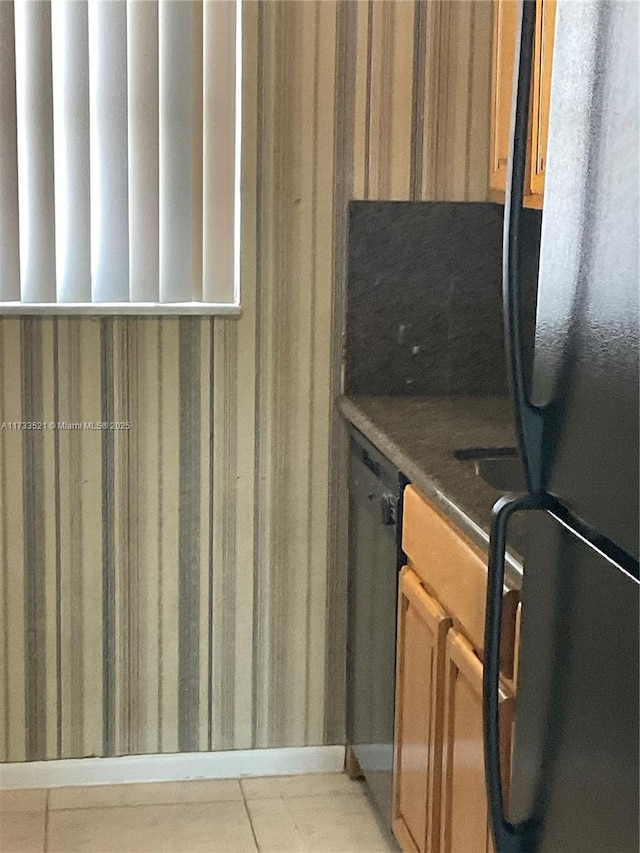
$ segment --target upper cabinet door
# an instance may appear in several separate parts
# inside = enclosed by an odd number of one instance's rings
[[[556,8],[556,0],[536,0],[536,28],[533,79],[533,93],[531,131],[531,150],[530,189],[531,193],[542,196],[544,191],[545,164],[549,117],[552,60],[555,28]]]
[[[490,175],[490,189],[503,194],[506,189],[507,169],[510,144],[510,122],[514,73],[515,49],[518,25],[519,4],[513,0],[494,0],[493,62],[492,66],[492,129]]]
[[[493,201],[503,202],[506,190],[507,170],[511,136],[511,112],[514,83],[516,45],[519,29],[520,4],[514,0],[494,0],[493,60],[492,65],[492,116],[491,131],[490,196]],[[549,110],[556,0],[536,0],[536,25],[530,108],[529,135],[527,146],[524,207],[542,208],[542,203]]]

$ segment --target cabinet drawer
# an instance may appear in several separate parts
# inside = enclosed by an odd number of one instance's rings
[[[483,652],[487,578],[486,557],[481,550],[468,541],[461,532],[412,486],[408,486],[404,493],[404,505],[402,546],[411,566],[424,585],[440,602],[479,653]],[[501,664],[504,674],[508,677],[512,674],[516,607],[519,600],[519,592],[504,587]]]

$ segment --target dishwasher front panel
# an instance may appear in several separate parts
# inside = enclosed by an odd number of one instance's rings
[[[397,514],[400,489],[399,473],[389,468],[389,463],[370,447],[364,448],[361,443],[353,440],[350,467],[348,646],[347,665],[347,737],[364,775],[365,781],[383,819],[390,827],[391,817],[395,680],[396,613],[398,570]]]

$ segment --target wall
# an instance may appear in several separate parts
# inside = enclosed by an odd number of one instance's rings
[[[338,389],[347,198],[484,198],[487,184],[491,2],[294,2],[246,3],[243,313],[241,318],[0,319],[0,421],[130,421],[131,431],[0,431],[0,761],[339,742],[343,736],[344,616],[343,482],[329,471],[344,451],[344,436],[330,404]]]
[[[418,0],[414,2],[361,0],[339,4],[336,58],[336,156],[334,264],[335,295],[331,381],[336,392],[342,385],[341,357],[345,314],[345,286],[347,270],[347,203],[349,198],[409,200],[486,200],[488,184],[491,75],[492,0]],[[325,740],[330,743],[343,737],[344,717],[347,534],[344,522],[347,511],[346,477],[348,445],[344,424],[334,409],[330,426],[329,527],[330,531],[328,576],[326,682]]]

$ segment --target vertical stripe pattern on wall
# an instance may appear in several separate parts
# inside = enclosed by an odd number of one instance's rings
[[[334,320],[331,339],[330,380],[333,389],[340,389],[342,382],[343,325],[340,320],[345,314],[345,286],[347,270],[347,206],[350,196],[359,180],[359,173],[354,172],[354,161],[358,161],[354,131],[363,113],[356,110],[358,103],[356,85],[359,62],[355,49],[360,2],[339,4],[336,38],[336,78],[337,82],[335,104],[336,126],[334,145],[334,200],[333,219],[334,247],[332,261],[335,286],[333,305]],[[344,423],[336,408],[332,406],[330,423],[329,520],[329,546],[328,559],[325,670],[326,695],[332,697],[325,706],[324,737],[326,743],[340,742],[344,737],[345,722],[347,581],[346,564],[348,549],[348,532],[345,522],[348,506],[345,472],[348,464],[348,439]]]
[[[488,185],[492,0],[355,0],[349,26],[355,38],[355,91],[354,180],[351,197],[363,199],[486,200]],[[352,120],[344,114],[341,121]]]
[[[56,572],[57,577],[56,612],[57,645],[60,651],[57,674],[58,716],[58,755],[101,754],[104,748],[103,723],[103,529],[102,479],[103,475],[103,435],[95,431],[60,429],[54,432],[56,480],[56,527],[57,531]],[[101,364],[102,338],[99,322],[86,323],[74,318],[60,318],[55,321],[56,345],[54,349],[54,424],[101,420]]]
[[[245,2],[242,317],[0,319],[0,423],[53,422],[58,429],[0,428],[0,761],[343,742],[344,737],[346,434],[331,404],[340,387],[349,198],[485,199],[487,186],[491,0],[377,2]],[[130,428],[84,428],[84,423],[130,424]]]
[[[260,139],[264,142],[260,159],[259,274],[256,363],[257,387],[255,533],[256,538],[254,602],[254,691],[256,712],[253,736],[255,746],[283,743],[299,744],[322,741],[323,705],[316,700],[323,693],[327,507],[328,351],[323,352],[317,375],[316,358],[321,334],[327,335],[331,320],[331,238],[332,196],[328,189],[333,153],[335,4],[282,3],[261,5],[261,40],[259,92]]]
[[[347,203],[349,199],[436,200],[487,200],[488,187],[492,0],[409,0],[402,2],[358,0],[339,4],[336,49],[336,156],[334,180],[334,318],[330,375],[334,392],[341,390],[346,276]],[[345,521],[348,509],[346,479],[348,439],[343,421],[333,410],[329,438],[331,453],[329,501],[330,507],[325,694],[327,698],[324,735],[326,743],[344,739],[346,616],[346,582],[348,543]]]
[[[177,320],[122,318],[0,319],[1,380],[0,389],[0,586],[1,744],[3,761],[204,749],[208,747],[209,704],[207,678],[210,649],[208,627],[210,572],[210,539],[199,534],[212,528],[213,504],[209,501],[213,324],[208,317]]]
[[[44,494],[40,487],[44,480],[44,449],[43,434],[36,431],[27,431],[22,442],[23,471],[24,541],[24,560],[25,658],[26,756],[28,760],[43,759],[46,755],[46,675],[45,660],[41,651],[46,643],[45,600],[45,555],[48,544],[42,528],[44,513]],[[42,324],[27,320],[21,327],[22,371],[22,409],[27,419],[39,422],[43,420]]]
[[[114,458],[113,449],[114,439],[112,430],[106,430],[101,433],[102,455],[102,601],[103,651],[102,659],[103,681],[103,754],[107,756],[113,755],[115,750],[115,624],[115,574],[113,505],[114,495]],[[101,340],[101,421],[110,425],[114,419],[113,396],[113,324],[103,319],[100,330]]]
[[[179,729],[178,746],[180,751],[195,751],[198,747],[199,674],[199,656],[198,635],[200,626],[199,599],[198,553],[200,545],[200,423],[200,378],[197,371],[200,361],[200,326],[191,324],[186,318],[179,322],[179,426],[180,434],[179,457],[179,662]]]
[[[410,199],[415,200],[421,198],[424,149],[423,144],[424,112],[425,108],[425,59],[427,0],[417,0],[414,4],[413,39],[413,73],[411,119],[411,155],[410,178]]]

